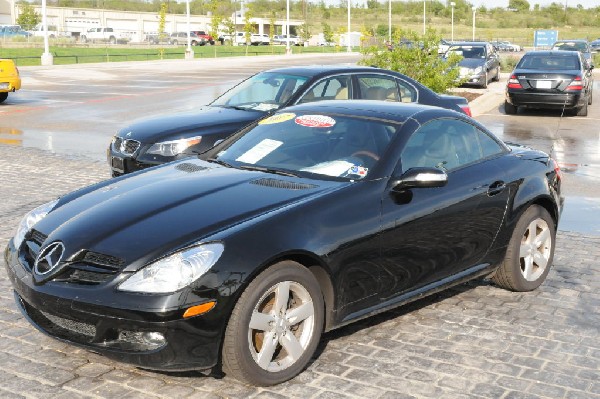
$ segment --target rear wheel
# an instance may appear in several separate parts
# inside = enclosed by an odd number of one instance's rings
[[[109,39],[109,43],[112,44],[116,44],[116,38],[112,36]]]
[[[4,102],[7,98],[8,96],[8,92],[0,92],[0,103]]]
[[[548,212],[540,206],[534,205],[526,210],[520,218],[514,230],[506,252],[505,258],[492,279],[497,284],[503,288],[514,291],[531,291],[540,286],[547,276],[553,260],[556,233],[553,220]]]
[[[494,78],[492,80],[496,82],[498,82],[500,79],[500,67],[499,65],[496,69],[496,72]]]
[[[257,276],[244,291],[235,306],[226,330],[222,353],[224,371],[237,379],[251,384],[265,386],[277,384],[293,378],[305,368],[315,351],[320,339],[324,317],[324,305],[319,285],[312,273],[300,264],[290,261],[283,261],[272,266]]]
[[[576,116],[587,116],[588,114],[588,101],[585,101],[583,106],[580,107],[576,109]]]
[[[510,102],[505,101],[504,107],[505,111],[505,113],[509,115],[513,115],[517,113],[517,106],[514,105],[509,103]]]
[[[591,90],[588,95],[588,105],[592,105],[593,99],[593,90]]]

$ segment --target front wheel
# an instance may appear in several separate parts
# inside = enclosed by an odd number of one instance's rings
[[[8,97],[8,92],[0,92],[0,103],[3,103]]]
[[[499,65],[496,69],[496,73],[493,79],[492,80],[496,82],[500,81],[500,67]]]
[[[485,73],[483,82],[481,86],[482,88],[487,89],[488,85],[488,80],[489,82],[488,76],[488,72],[486,71]]]
[[[283,261],[272,266],[257,276],[244,291],[235,306],[226,330],[222,352],[223,368],[225,372],[237,379],[254,385],[265,386],[277,384],[289,380],[297,375],[305,368],[316,349],[322,332],[324,316],[324,307],[322,294],[318,283],[312,273],[300,264],[290,261]]]
[[[519,219],[514,230],[503,262],[499,267],[492,279],[498,285],[503,288],[514,291],[531,291],[540,286],[546,278],[552,264],[556,237],[555,224],[547,210],[534,204],[528,208]]]

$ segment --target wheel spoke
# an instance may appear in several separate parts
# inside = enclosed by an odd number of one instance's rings
[[[270,331],[271,327],[270,323],[274,322],[275,318],[272,315],[255,311],[252,314],[250,322],[249,327],[254,330],[265,331]]]
[[[294,362],[300,358],[304,351],[304,350],[294,334],[287,330],[287,333],[281,337],[280,342]]]
[[[527,235],[527,241],[528,243],[532,243],[536,236],[537,230],[537,223],[534,219],[529,225],[527,229],[528,234]]]
[[[534,243],[537,248],[541,246],[543,246],[550,236],[550,229],[546,228],[544,228],[540,234],[535,237]]]
[[[526,280],[530,280],[533,270],[533,256],[529,255],[523,258],[525,269],[524,267],[523,274]]]
[[[287,320],[290,325],[294,325],[299,323],[314,315],[314,309],[312,301],[303,303],[303,304],[295,308],[288,311],[286,315]]]
[[[546,268],[548,261],[548,260],[542,252],[536,251],[533,256],[533,260],[542,270]]]
[[[262,347],[257,357],[257,362],[260,367],[266,370],[273,358],[273,354],[274,354],[277,347],[278,340],[276,334],[267,334],[264,339]]]
[[[279,314],[284,315],[287,309],[290,292],[290,282],[285,281],[278,284],[275,293],[275,298],[274,311]]]

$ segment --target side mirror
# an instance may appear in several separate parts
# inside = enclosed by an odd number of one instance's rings
[[[448,176],[446,172],[440,169],[428,167],[420,167],[416,168],[412,168],[405,172],[400,178],[392,180],[391,185],[390,183],[391,190],[396,192],[414,188],[429,188],[442,187],[446,185],[448,181]]]

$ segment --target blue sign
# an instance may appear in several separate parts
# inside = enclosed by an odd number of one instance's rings
[[[551,47],[558,39],[558,30],[536,30],[534,34],[534,48],[541,47]]]

